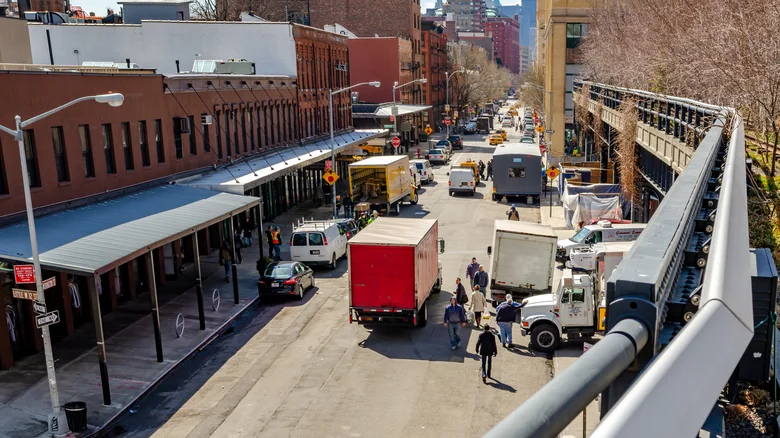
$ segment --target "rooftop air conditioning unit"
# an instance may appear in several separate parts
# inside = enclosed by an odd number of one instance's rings
[[[212,125],[213,123],[213,117],[210,115],[205,115],[205,114],[201,116],[201,121],[202,125]]]

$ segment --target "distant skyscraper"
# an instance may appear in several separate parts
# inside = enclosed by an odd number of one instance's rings
[[[536,27],[536,7],[537,0],[522,0],[522,4],[508,5],[501,6],[499,9],[504,16],[513,17],[516,13],[519,17],[520,29],[520,45],[529,48],[531,61],[535,58],[536,46],[536,32],[531,29]]]
[[[435,4],[434,9],[441,9],[443,5],[443,0],[436,0]]]

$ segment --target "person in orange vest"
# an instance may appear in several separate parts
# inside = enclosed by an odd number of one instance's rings
[[[281,250],[281,235],[280,230],[277,225],[272,233],[272,241],[274,253],[274,260],[278,261],[281,260],[280,254]]]

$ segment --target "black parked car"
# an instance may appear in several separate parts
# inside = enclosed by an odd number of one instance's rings
[[[449,135],[448,140],[451,144],[453,149],[463,149],[463,143],[462,138],[458,135]]]
[[[464,131],[464,133],[467,134],[471,135],[472,134],[476,134],[477,130],[477,126],[475,122],[470,122],[465,126]]]
[[[270,263],[264,270],[258,282],[258,292],[261,297],[275,295],[279,296],[286,295],[294,296],[299,300],[303,298],[305,290],[315,286],[315,280],[313,274],[313,270],[301,263],[292,261],[278,261]],[[258,260],[258,268],[263,262],[262,260]]]

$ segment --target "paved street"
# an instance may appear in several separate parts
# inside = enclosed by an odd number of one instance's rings
[[[186,362],[115,423],[111,436],[188,436],[366,436],[478,436],[488,430],[548,381],[552,373],[551,360],[527,350],[527,341],[515,329],[515,350],[501,350],[494,363],[493,380],[486,386],[481,382],[478,357],[475,353],[476,331],[464,330],[465,350],[450,351],[445,327],[435,322],[422,329],[391,328],[367,329],[348,322],[346,264],[343,260],[336,271],[317,270],[317,285],[303,301],[264,303],[244,313],[223,336]],[[457,276],[462,276],[472,256],[487,265],[486,247],[490,244],[493,220],[502,217],[508,206],[490,201],[491,182],[481,184],[475,197],[449,197],[447,189],[447,166],[435,167],[436,182],[423,188],[418,206],[405,206],[401,216],[438,218],[440,234],[446,241],[446,252],[439,257],[443,264],[445,288],[431,303],[432,322],[439,321]],[[482,136],[468,136],[463,151],[455,151],[452,163],[468,158],[487,162],[493,150]],[[539,208],[521,207],[521,220],[539,221]],[[300,210],[288,215],[292,216],[310,213]]]

